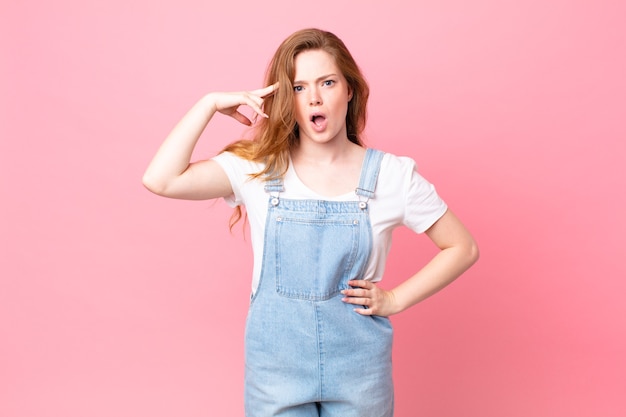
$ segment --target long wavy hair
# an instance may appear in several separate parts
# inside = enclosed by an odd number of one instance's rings
[[[310,28],[295,32],[282,42],[269,64],[265,77],[265,86],[279,83],[279,87],[273,95],[265,98],[262,108],[269,117],[257,119],[251,139],[243,139],[226,146],[222,152],[230,152],[247,160],[264,163],[264,167],[260,172],[253,174],[252,178],[263,177],[267,180],[283,176],[288,168],[290,150],[299,143],[299,133],[295,113],[293,84],[295,75],[295,58],[299,53],[309,50],[322,50],[334,57],[337,66],[345,78],[353,95],[348,105],[346,119],[347,137],[352,142],[363,147],[362,134],[366,124],[369,87],[360,69],[342,40],[331,32]],[[241,209],[237,208],[230,221],[231,228],[241,217]]]

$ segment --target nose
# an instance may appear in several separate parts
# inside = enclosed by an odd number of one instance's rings
[[[309,102],[311,106],[320,105],[322,102],[321,97],[318,90],[316,89],[310,89],[310,91]]]

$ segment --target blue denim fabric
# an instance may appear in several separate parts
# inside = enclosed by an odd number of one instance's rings
[[[373,195],[383,153],[368,148],[355,201],[345,202],[309,200],[290,200],[280,198],[281,180],[267,183],[266,190],[270,193],[262,271],[258,289],[251,300],[246,326],[246,355],[245,408],[247,417],[281,416],[286,417],[321,416],[352,417],[393,417],[393,391],[391,357],[393,333],[389,319],[377,316],[362,316],[353,311],[354,306],[341,301],[341,289],[349,288],[348,281],[360,277],[366,268],[372,242],[367,200]]]

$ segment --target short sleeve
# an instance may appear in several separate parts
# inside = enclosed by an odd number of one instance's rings
[[[241,158],[229,152],[223,152],[212,158],[225,171],[234,193],[223,198],[229,206],[234,207],[245,204],[245,188],[250,179],[250,175],[260,171],[259,164]]]
[[[410,168],[407,185],[405,210],[403,224],[417,233],[422,233],[429,229],[447,210],[447,205],[441,198],[436,191],[435,186],[418,173],[416,163],[408,158]]]

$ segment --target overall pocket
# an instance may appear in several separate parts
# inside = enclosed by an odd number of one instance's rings
[[[356,260],[359,243],[359,219],[296,219],[285,217],[276,217],[276,292],[284,297],[315,301],[326,300],[338,294],[341,289],[346,288],[350,273]]]

